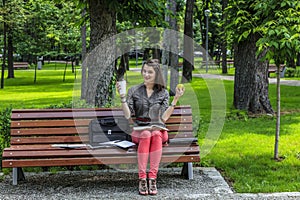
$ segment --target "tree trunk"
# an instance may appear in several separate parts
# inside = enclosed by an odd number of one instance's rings
[[[3,55],[2,60],[3,64],[2,62],[1,78],[1,89],[5,88],[4,87],[4,75],[5,71],[6,59],[6,41],[7,29],[7,25],[4,20],[3,27]],[[5,1],[3,1],[3,6],[5,6]]]
[[[183,83],[192,81],[192,73],[194,62],[194,53],[193,34],[193,16],[194,0],[187,0],[186,3],[185,21],[184,24],[184,47],[183,66],[183,70],[182,75],[183,77],[181,81]]]
[[[296,65],[299,66],[300,66],[300,53],[297,54],[297,58]]]
[[[251,113],[256,114],[264,114],[266,113],[273,114],[274,112],[270,103],[268,92],[268,78],[267,74],[268,70],[268,66],[267,61],[263,62],[260,61],[260,57],[256,58],[256,42],[259,38],[259,34],[251,34],[247,40],[238,43],[234,56],[235,66],[236,70],[235,70],[234,93],[234,108],[241,110],[245,110]]]
[[[170,55],[169,57],[170,52],[167,50],[171,48],[169,47],[170,43],[170,31],[167,29],[165,29],[163,33],[163,46],[161,62],[161,66],[162,72],[166,86],[168,85],[168,71],[170,64]],[[170,24],[170,15],[167,13],[166,12],[165,18],[165,22]],[[171,0],[167,0],[166,7],[167,10],[170,10],[171,2]]]
[[[145,48],[143,55],[143,60],[145,61],[149,59],[150,57],[150,50],[152,49],[148,48]]]
[[[105,0],[89,0],[90,18],[90,26],[91,30],[90,41],[90,46],[91,52],[87,59],[87,66],[89,67],[88,74],[86,100],[88,104],[94,105],[97,107],[109,106],[112,102],[114,92],[112,83],[115,65],[115,41],[113,37],[116,33],[116,15],[115,11],[111,11],[108,6]]]
[[[226,74],[228,73],[227,68],[227,41],[226,32],[224,31],[226,26],[227,26],[227,15],[225,11],[223,11],[227,8],[228,4],[228,0],[223,0],[222,3],[222,21],[223,19],[222,30],[223,32],[222,37],[222,39],[223,37],[221,46],[222,58],[222,74]]]
[[[14,78],[14,74],[13,61],[14,63],[13,58],[13,36],[12,29],[10,28],[8,28],[7,42],[8,52],[8,77],[6,78]]]
[[[124,79],[124,75],[126,71],[126,70],[128,67],[129,60],[128,59],[128,53],[124,53],[121,57],[120,59],[120,63],[118,69],[116,69],[116,78],[117,80],[121,80]]]
[[[87,66],[83,64],[86,57],[87,50],[86,45],[86,24],[84,23],[81,28],[81,32],[82,48],[82,66],[81,83],[81,99],[85,99],[86,94],[87,76],[86,77]],[[84,17],[86,13],[86,9],[84,8],[82,12],[81,16]]]
[[[159,61],[161,57],[160,52],[160,40],[161,42],[160,36],[160,32],[155,29],[151,30],[151,31],[149,35],[149,40],[153,42],[152,43],[153,48],[151,48],[152,52],[152,58],[154,59],[158,59]]]
[[[275,160],[279,160],[279,144],[280,126],[280,121],[281,115],[280,116],[281,109],[280,100],[280,74],[281,73],[277,73],[277,103],[276,124],[275,144],[274,147],[274,158]],[[280,63],[277,63],[277,71],[279,72],[280,70]]]
[[[170,20],[170,28],[174,30],[173,34],[170,35],[170,43],[172,51],[170,54],[170,64],[171,68],[170,77],[170,94],[171,96],[175,96],[176,90],[175,90],[179,80],[179,76],[178,59],[178,41],[177,24],[177,20],[175,17],[171,17]],[[177,4],[175,0],[171,0],[170,3],[170,9],[172,12],[174,16],[176,16],[176,12]]]

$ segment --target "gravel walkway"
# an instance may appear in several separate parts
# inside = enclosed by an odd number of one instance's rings
[[[104,170],[96,171],[72,171],[54,173],[25,173],[26,181],[20,182],[17,186],[13,186],[11,176],[5,176],[3,181],[0,184],[0,199],[87,199],[149,199],[150,196],[144,197],[138,194],[138,188],[137,174],[136,170],[128,171]],[[194,168],[194,180],[186,180],[180,176],[181,169],[177,168],[165,168],[160,170],[158,181],[159,194],[150,198],[153,199],[199,199],[199,194],[206,196],[210,194],[229,194],[233,192],[220,175],[218,171],[213,168]]]
[[[10,175],[4,176],[4,178],[0,183],[0,199],[14,200],[19,199],[25,200],[61,199],[71,200],[100,199],[151,199],[201,199],[205,200],[226,199],[238,200],[243,199],[267,199],[283,199],[300,199],[300,192],[288,193],[254,194],[234,193],[217,170],[214,168],[200,168],[194,168],[194,180],[189,180],[183,179],[180,175],[181,168],[165,168],[160,170],[158,181],[159,194],[155,196],[140,196],[137,189],[138,183],[136,170],[126,171],[107,170],[89,171],[72,171],[53,173],[25,173],[27,180],[15,186],[11,184],[12,180]]]

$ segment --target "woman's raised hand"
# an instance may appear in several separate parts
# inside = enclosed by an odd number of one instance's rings
[[[184,93],[185,92],[185,88],[183,84],[178,84],[176,87],[176,92],[175,97],[179,97],[177,98],[181,97]]]

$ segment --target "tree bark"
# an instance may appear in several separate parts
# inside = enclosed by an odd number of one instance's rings
[[[178,58],[178,43],[177,24],[177,19],[174,17],[175,15],[176,17],[176,12],[177,4],[175,0],[171,0],[170,3],[170,9],[174,15],[173,17],[170,17],[170,26],[174,31],[174,33],[170,35],[170,43],[172,51],[170,54],[170,64],[171,68],[170,77],[170,94],[171,96],[175,96],[176,91],[176,87],[179,81],[179,77]]]
[[[223,19],[222,30],[223,32],[222,37],[222,39],[223,37],[221,46],[222,58],[222,74],[226,74],[228,73],[227,68],[227,41],[226,32],[224,31],[226,26],[227,26],[227,15],[224,10],[225,10],[228,5],[228,0],[223,0],[222,3],[222,21]]]
[[[116,33],[116,12],[109,9],[106,0],[89,0],[90,20],[91,33],[90,38],[90,46],[91,52],[87,60],[87,66],[89,67],[88,74],[86,101],[89,104],[99,107],[109,106],[112,102],[114,92],[112,83],[115,66],[115,42],[113,37]]]
[[[297,53],[297,57],[296,61],[297,59],[296,64],[298,66],[300,66],[300,53]]]
[[[82,64],[81,84],[81,99],[84,99],[86,95],[87,76],[86,74],[87,70],[87,66]],[[81,28],[81,32],[82,48],[82,62],[83,64],[86,57],[87,50],[86,45],[86,24],[84,23]],[[84,8],[82,12],[81,16],[84,17],[86,13],[86,9]]]
[[[279,160],[279,145],[280,129],[280,125],[281,113],[280,115],[281,110],[281,106],[280,101],[281,101],[280,84],[280,74],[281,73],[277,73],[277,92],[277,105],[276,122],[276,132],[275,137],[274,154],[274,158],[275,160]],[[277,71],[279,72],[280,70],[280,63],[278,63],[277,66]]]
[[[168,51],[170,43],[170,34],[168,29],[165,29],[163,35],[163,47],[161,61],[161,67],[164,79],[166,86],[168,85],[168,71],[170,64],[170,55],[169,57],[170,52]],[[165,18],[165,22],[170,24],[170,15],[167,13],[166,12]],[[167,0],[166,7],[167,10],[170,10],[171,2],[171,0]]]
[[[182,75],[183,77],[181,82],[183,83],[192,81],[192,73],[194,62],[194,53],[193,34],[193,16],[194,0],[187,0],[186,3],[185,21],[184,24],[184,47],[183,66],[183,70]]]
[[[3,55],[2,60],[3,64],[2,62],[1,77],[1,89],[5,88],[4,87],[4,75],[5,71],[6,59],[6,50],[7,42],[6,44],[7,38],[6,40],[7,30],[7,25],[4,19],[3,28]],[[3,6],[5,6],[5,1],[3,1]]]
[[[7,78],[14,78],[14,74],[13,61],[13,36],[12,29],[10,28],[8,28],[7,41],[7,47],[8,53],[7,57],[8,61],[8,74]]]
[[[249,113],[258,114],[264,114],[266,113],[273,114],[274,112],[270,103],[268,92],[268,62],[266,61],[264,62],[260,61],[260,56],[256,58],[256,42],[259,38],[259,34],[251,34],[246,41],[239,42],[235,50],[234,58],[236,71],[235,69],[234,92],[234,106],[236,109],[249,111]]]

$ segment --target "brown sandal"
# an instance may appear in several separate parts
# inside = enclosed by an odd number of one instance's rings
[[[149,194],[152,195],[156,195],[158,193],[156,183],[156,179],[149,179]]]
[[[146,179],[140,179],[139,182],[139,194],[142,195],[148,195],[148,190],[147,183]]]

